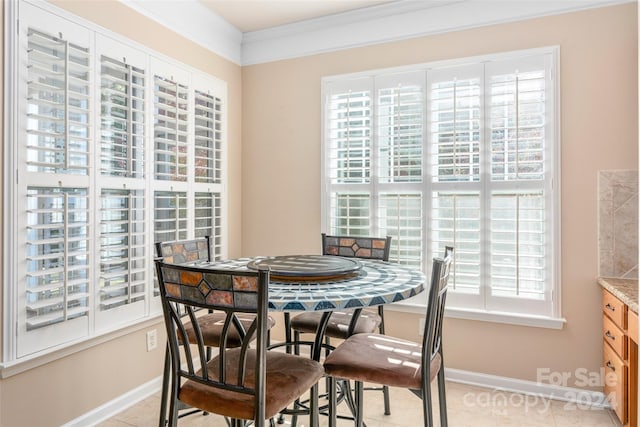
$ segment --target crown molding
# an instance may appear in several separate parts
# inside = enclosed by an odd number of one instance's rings
[[[234,63],[241,65],[242,51],[242,32],[198,1],[165,1],[143,0],[118,0],[123,4],[179,34],[193,42]]]
[[[522,20],[632,2],[637,0],[403,0],[251,32],[243,33],[198,1],[119,0],[125,5],[222,57],[240,65],[252,65],[400,40]]]
[[[258,31],[244,33],[242,44],[242,65],[251,65],[394,41],[478,27],[498,24],[631,2],[636,0],[455,0],[451,1],[443,0],[428,1],[402,0],[401,1],[276,27]]]

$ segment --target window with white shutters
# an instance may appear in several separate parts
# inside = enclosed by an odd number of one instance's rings
[[[557,48],[544,48],[535,50],[385,70],[369,71],[360,75],[328,77],[323,82],[325,131],[324,136],[324,229],[331,233],[392,236],[391,260],[424,268],[429,266],[428,258],[442,255],[445,245],[455,246],[448,308],[559,318],[559,309],[553,297],[558,285],[555,245],[559,207],[553,185],[558,176],[555,112]]]
[[[154,275],[154,242],[210,235],[212,255],[218,259],[226,257],[226,83],[82,21],[44,2],[23,1],[7,4],[15,41],[9,42],[7,67],[11,90],[8,96],[5,169],[14,170],[4,184],[7,201],[3,214],[9,222],[3,292],[3,322],[10,331],[4,335],[2,361],[17,362],[107,333],[159,315],[161,311]]]

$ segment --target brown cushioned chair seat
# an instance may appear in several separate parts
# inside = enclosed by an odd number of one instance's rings
[[[324,370],[321,364],[309,358],[271,351],[266,353],[266,391],[265,408],[266,420],[273,417],[322,378]],[[206,411],[223,415],[231,418],[244,419],[253,419],[254,415],[253,396],[206,386],[194,381],[187,381],[180,390],[179,399],[183,402]],[[237,378],[238,372],[238,358],[241,349],[232,349],[227,351],[226,372],[227,380]],[[246,369],[246,386],[254,387],[255,357],[255,350],[248,350]],[[208,364],[209,368],[209,378],[215,381],[218,377],[219,357],[215,356]]]
[[[378,334],[358,334],[352,336],[345,341],[327,357],[324,363],[326,374],[331,376],[359,381],[412,389],[421,389],[421,371],[422,345],[413,342]],[[437,354],[431,362],[430,369],[431,375],[430,381],[436,376],[441,364],[441,355]]]
[[[353,312],[349,311],[343,312],[337,311],[332,313],[324,335],[333,338],[346,339],[349,325],[353,316]],[[291,328],[300,332],[307,333],[316,333],[318,324],[320,323],[322,313],[318,312],[304,312],[294,317],[291,321]],[[362,311],[357,321],[354,330],[354,334],[371,333],[377,329],[381,322],[381,318],[378,314]]]
[[[220,338],[226,315],[220,311],[214,313],[206,314],[198,317],[198,322],[201,328],[204,345],[210,347],[220,347]],[[235,326],[231,325],[227,339],[227,347],[237,347],[241,345],[241,339]],[[256,316],[247,314],[237,316],[246,331],[250,327]],[[193,328],[191,322],[185,322],[185,329],[190,343],[197,344]],[[274,326],[275,322],[271,316],[268,316],[268,323],[267,328],[270,329]],[[178,337],[180,341],[180,333]]]

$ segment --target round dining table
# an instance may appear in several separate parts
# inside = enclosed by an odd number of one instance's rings
[[[249,270],[251,266],[264,265],[277,265],[276,269],[272,267],[269,288],[269,310],[287,312],[306,311],[330,311],[361,308],[394,303],[412,297],[424,291],[425,275],[421,270],[408,266],[376,260],[346,258],[342,260],[359,263],[359,267],[341,273],[331,270],[325,272],[302,266],[295,270],[282,272],[278,269],[283,260],[293,264],[292,259],[300,264],[306,263],[315,265],[342,258],[330,255],[295,255],[287,256],[240,258],[221,261],[213,261],[209,263],[212,267],[236,270]]]
[[[274,344],[270,348],[285,346],[288,353],[293,345],[297,353],[299,344],[311,344],[311,357],[315,360],[320,360],[324,334],[331,315],[334,311],[355,310],[353,325],[363,308],[398,302],[414,296],[424,291],[425,275],[421,270],[403,265],[371,259],[349,258],[330,255],[289,255],[283,256],[240,258],[218,261],[197,261],[193,263],[199,267],[243,271],[255,270],[260,266],[269,266],[270,276],[268,295],[269,310],[284,312],[286,324],[291,312],[312,311],[323,312],[313,342],[291,342],[289,326],[285,326],[285,342]],[[295,415],[305,412],[309,408],[298,409],[298,402],[292,410],[285,410],[281,413]],[[312,414],[317,418],[317,411],[311,410]],[[350,407],[353,413],[353,402]]]

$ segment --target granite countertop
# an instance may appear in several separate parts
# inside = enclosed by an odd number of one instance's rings
[[[598,283],[604,288],[610,292],[628,306],[633,312],[638,313],[638,299],[639,295],[638,286],[638,279],[610,278],[602,277],[598,279]]]

